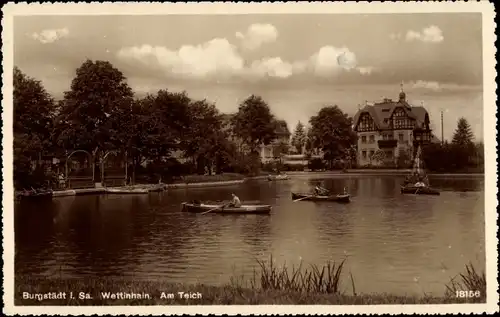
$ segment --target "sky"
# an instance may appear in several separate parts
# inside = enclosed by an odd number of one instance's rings
[[[276,116],[286,120],[291,131],[299,120],[305,123],[323,106],[337,105],[350,115],[354,115],[361,105],[385,98],[397,99],[402,82],[410,104],[427,107],[435,134],[441,138],[440,112],[444,114],[444,138],[450,140],[459,117],[467,118],[477,139],[483,138],[483,107],[482,22],[480,13],[428,13],[392,14],[302,14],[233,15],[33,16],[15,17],[14,22],[14,64],[28,75],[42,81],[46,89],[57,99],[69,88],[79,66],[87,59],[109,61],[124,74],[138,97],[164,89],[187,92],[192,98],[212,101],[224,113],[236,111],[240,102],[252,94],[262,95]]]

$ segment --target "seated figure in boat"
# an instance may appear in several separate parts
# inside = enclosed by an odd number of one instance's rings
[[[329,193],[326,189],[319,186],[316,186],[314,190],[315,195],[322,196],[328,196],[329,194]]]
[[[413,177],[409,175],[407,175],[403,183],[403,186],[406,186],[413,183],[412,180]]]
[[[229,205],[231,207],[239,207],[241,206],[241,202],[239,198],[240,197],[237,197],[233,192],[232,195],[232,199]]]

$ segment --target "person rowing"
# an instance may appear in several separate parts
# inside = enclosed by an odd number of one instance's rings
[[[232,199],[229,205],[231,207],[239,207],[241,206],[241,202],[239,198],[240,197],[237,197],[233,192],[232,195]]]
[[[329,191],[326,189],[320,186],[316,186],[314,191],[315,195],[322,196],[329,196]]]

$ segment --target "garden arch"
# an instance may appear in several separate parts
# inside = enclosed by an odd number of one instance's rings
[[[65,165],[65,178],[68,183],[67,186],[74,188],[79,187],[89,187],[94,185],[95,175],[95,171],[94,156],[89,152],[85,150],[82,150],[73,150],[70,154],[66,156]],[[88,159],[89,166],[92,172],[92,176],[82,176],[78,175],[76,176],[70,177],[69,172],[69,168],[68,164],[72,156],[78,153],[85,153]]]

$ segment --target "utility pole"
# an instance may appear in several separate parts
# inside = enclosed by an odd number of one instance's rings
[[[443,121],[444,123],[443,118],[443,110],[441,110],[441,143],[443,146],[444,142],[444,126]]]

